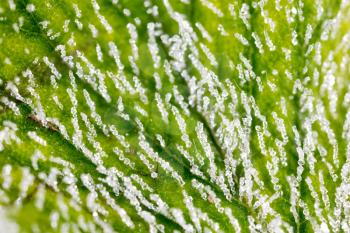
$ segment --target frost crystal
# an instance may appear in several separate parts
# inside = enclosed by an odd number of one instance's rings
[[[303,0],[215,1],[166,0],[122,1],[118,0],[46,1],[24,1],[4,0],[0,4],[0,232],[168,232],[180,233],[211,232],[350,232],[350,85],[349,81],[350,43],[349,21],[350,1]]]

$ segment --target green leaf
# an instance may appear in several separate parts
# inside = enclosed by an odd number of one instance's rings
[[[312,232],[350,232],[350,163],[348,159],[350,144],[350,84],[349,80],[350,38],[350,2],[346,0],[272,0],[268,1],[188,0],[72,0],[9,0],[0,2],[0,232]]]

